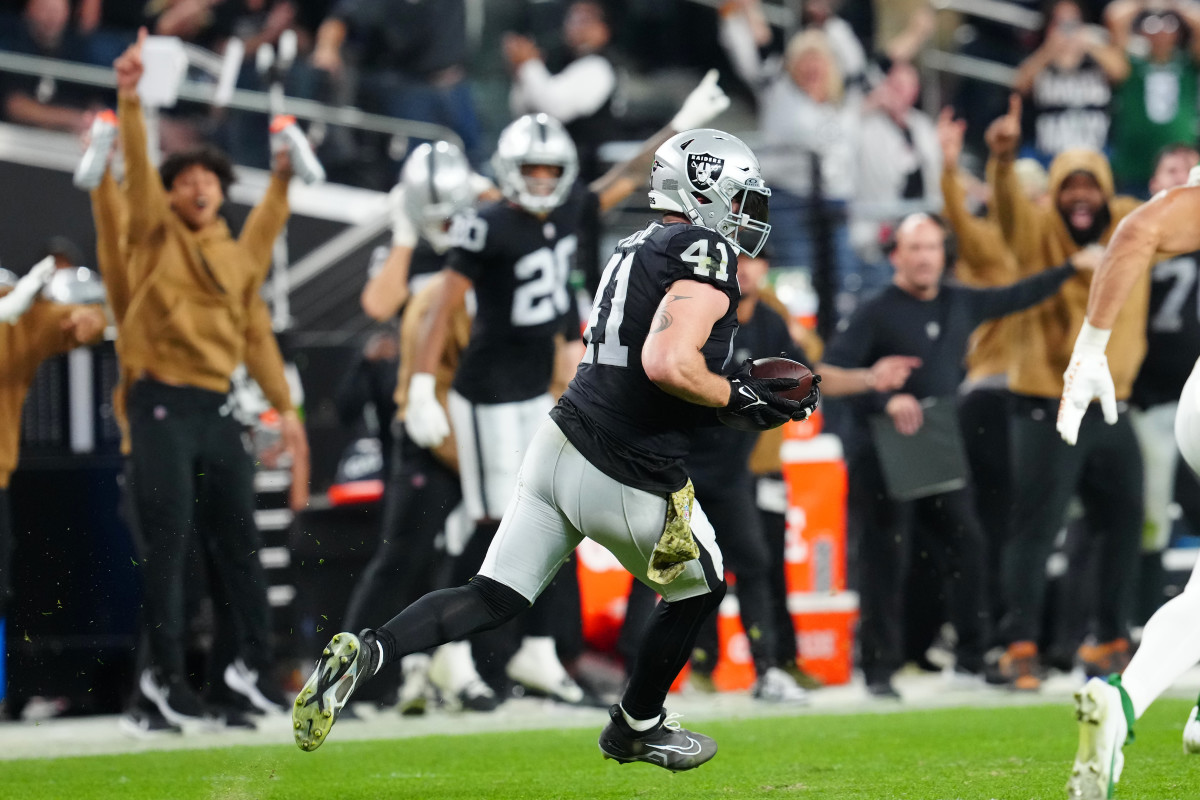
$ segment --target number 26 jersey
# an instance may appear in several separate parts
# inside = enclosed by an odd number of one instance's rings
[[[598,294],[584,334],[586,349],[577,374],[551,415],[573,445],[600,470],[627,485],[653,492],[671,492],[682,488],[688,478],[681,462],[688,451],[691,431],[698,425],[715,424],[714,409],[691,404],[662,390],[647,377],[640,360],[645,340],[662,321],[656,319],[659,305],[673,283],[682,279],[712,284],[729,296],[729,309],[714,326],[701,351],[711,372],[721,372],[729,359],[737,326],[736,311],[739,292],[736,276],[736,251],[723,237],[709,229],[682,223],[655,223],[620,242],[603,270]]]
[[[477,307],[467,348],[462,355],[452,388],[472,403],[489,404],[526,400],[547,392],[553,373],[556,333],[565,333],[568,339],[578,338],[578,319],[567,283],[578,244],[577,234],[583,219],[598,212],[598,197],[581,184],[576,184],[563,203],[542,220],[505,200],[456,217],[450,234],[454,244],[446,265],[472,281]],[[574,320],[574,332],[568,330]]]

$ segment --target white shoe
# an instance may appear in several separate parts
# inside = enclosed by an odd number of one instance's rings
[[[1200,706],[1193,706],[1190,712],[1183,734],[1183,750],[1185,755],[1200,753],[1200,719],[1197,718],[1200,713]]]
[[[489,686],[479,675],[474,664],[469,642],[459,641],[443,645],[436,650],[429,665],[428,680],[439,692],[443,701],[451,711],[492,711],[499,705],[499,700]]]
[[[786,704],[807,704],[810,700],[808,692],[797,684],[790,674],[777,667],[771,667],[758,679],[753,688],[752,693],[753,698],[766,702]]]
[[[400,714],[406,716],[421,716],[426,712],[427,698],[430,690],[429,673],[431,657],[424,653],[416,653],[404,657],[401,661],[403,680],[400,690],[398,708]]]
[[[1124,760],[1122,748],[1127,735],[1127,726],[1119,689],[1098,678],[1092,678],[1075,694],[1076,714],[1079,725],[1079,745],[1071,775],[1066,787],[1069,800],[1105,800],[1112,797],[1114,788],[1119,780]]]
[[[944,669],[941,674],[944,687],[951,691],[973,691],[987,689],[987,684],[983,675],[959,670],[952,666]]]
[[[275,688],[266,686],[260,679],[259,672],[248,667],[240,657],[225,667],[223,677],[227,687],[243,697],[259,712],[267,714],[287,714],[287,707],[279,700],[267,696],[263,689],[274,692]]]
[[[506,674],[513,681],[525,687],[570,704],[579,704],[585,699],[584,691],[569,675],[558,659],[553,638],[546,636],[528,636],[523,639],[520,647],[506,664]]]

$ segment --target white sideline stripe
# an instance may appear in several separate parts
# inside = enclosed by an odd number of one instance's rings
[[[283,508],[281,509],[260,509],[255,511],[254,517],[257,528],[261,531],[283,530],[289,527],[294,517],[293,512],[289,509]]]
[[[859,595],[855,590],[833,593],[788,593],[788,611],[793,614],[802,613],[852,612],[859,610]]]
[[[291,585],[276,585],[268,587],[267,595],[270,606],[275,607],[282,607],[290,605],[293,601],[297,593],[295,587]]]
[[[261,493],[282,491],[291,487],[291,474],[286,470],[265,470],[255,473],[254,486],[256,493]]]
[[[277,546],[259,548],[259,554],[260,562],[265,569],[281,569],[290,566],[291,558],[290,551],[287,547]]]
[[[811,439],[805,440],[786,440],[781,447],[781,458],[784,463],[803,463],[833,461],[840,461],[843,457],[843,448],[839,437],[833,434],[819,434]]]
[[[835,593],[826,593],[822,592],[812,593],[793,592],[788,594],[787,602],[789,614],[829,613],[834,612],[855,612],[859,610],[859,594],[855,591],[844,591]],[[732,586],[730,591],[723,599],[719,609],[719,615],[725,617],[740,617],[740,606],[735,593],[736,589]]]

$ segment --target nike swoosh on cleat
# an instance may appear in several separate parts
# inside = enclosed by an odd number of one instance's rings
[[[659,745],[647,744],[648,747],[652,747],[661,750],[671,751],[686,756],[697,755],[701,752],[702,748],[701,744],[695,739],[689,736],[687,740],[691,743],[686,748],[678,745]]]

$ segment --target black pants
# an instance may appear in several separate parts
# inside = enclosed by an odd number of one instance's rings
[[[12,599],[12,554],[15,547],[15,540],[13,528],[9,495],[7,488],[0,488],[0,619],[4,619],[7,615]]]
[[[1005,546],[1011,533],[1012,489],[1012,466],[1009,441],[1009,431],[1013,396],[1008,390],[979,388],[969,392],[960,399],[959,414],[972,480],[977,517],[985,534],[988,566],[986,581],[993,629],[997,629],[1004,614],[1004,594],[1000,570]]]
[[[241,426],[224,411],[225,395],[189,387],[176,387],[142,379],[132,387],[128,404],[132,439],[130,482],[136,512],[144,592],[142,622],[149,653],[143,662],[168,676],[184,674],[183,640],[185,625],[184,581],[189,536],[193,528],[220,585],[218,598],[230,612],[239,655],[252,667],[261,669],[270,666],[270,616],[265,579],[259,557],[260,537],[254,522],[254,467],[243,442]],[[206,503],[203,516],[194,511],[199,497]]]
[[[734,574],[741,619],[748,641],[757,674],[761,675],[770,667],[776,665],[776,633],[769,578],[774,561],[782,562],[782,550],[771,552],[756,508],[753,479],[748,472],[731,478],[730,482],[701,482],[695,486],[697,499],[714,529],[726,571]],[[695,648],[703,658],[693,658],[693,667],[703,672],[711,672],[716,665],[719,643],[716,614],[700,629]]]
[[[439,569],[436,541],[443,530],[448,516],[461,501],[461,490],[457,473],[439,461],[427,450],[418,446],[402,433],[394,439],[391,472],[386,490],[382,527],[376,551],[353,590],[345,616],[343,629],[356,631],[377,619],[381,609],[403,608],[437,586],[435,582]]]
[[[1097,596],[1096,635],[1104,642],[1126,635],[1138,560],[1143,519],[1143,474],[1140,450],[1127,413],[1122,413],[1114,426],[1107,425],[1095,403],[1083,418],[1076,446],[1066,445],[1055,429],[1058,400],[1017,397],[1011,422],[1011,440],[1014,474],[1012,537],[1005,552],[1003,575],[1007,612],[1002,633],[1007,642],[1041,639],[1047,563],[1071,497],[1077,493],[1084,504],[1087,530],[1098,549],[1098,575],[1102,589]]]
[[[774,631],[774,655],[779,663],[798,661],[797,639],[793,619],[788,607],[788,590],[785,558],[786,536],[786,517],[784,513],[766,509],[759,505],[758,512],[766,543],[769,556],[767,579],[772,627]],[[779,474],[757,476],[758,483],[783,482],[783,477]]]
[[[864,449],[851,461],[849,505],[852,530],[858,544],[859,587],[861,604],[860,640],[862,668],[869,683],[888,680],[904,664],[905,588],[913,557],[913,526],[920,525],[936,545],[931,555],[942,567],[942,579],[935,585],[923,587],[923,591],[943,594],[958,636],[958,665],[973,672],[981,670],[989,632],[984,580],[985,554],[983,533],[976,518],[971,490],[964,489],[906,502],[895,501],[887,495],[880,467],[873,449]]]

